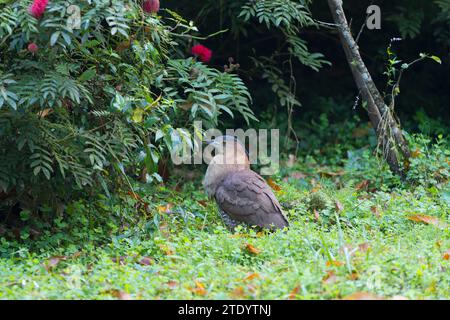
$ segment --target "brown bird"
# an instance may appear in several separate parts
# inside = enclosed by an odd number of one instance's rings
[[[251,226],[257,226],[272,229],[281,229],[289,226],[287,219],[284,215],[278,201],[270,188],[262,177],[250,169],[250,163],[245,148],[235,137],[229,136],[222,136],[215,139],[210,143],[214,146],[216,153],[212,159],[208,167],[203,184],[207,194],[210,198],[214,198],[219,207],[219,211],[226,225],[232,229],[240,224],[245,224]]]

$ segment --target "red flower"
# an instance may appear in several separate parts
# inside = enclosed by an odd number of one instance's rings
[[[33,54],[37,52],[39,48],[38,47],[35,43],[30,43],[27,48],[29,52],[33,53]]]
[[[206,47],[202,45],[198,44],[200,45],[196,45],[191,49],[191,53],[196,56],[203,62],[207,63],[211,60],[212,56],[212,51]]]
[[[160,8],[160,4],[159,0],[145,0],[143,3],[143,10],[148,13],[156,13],[158,12]]]
[[[45,11],[46,7],[48,3],[48,0],[34,0],[32,4],[29,8],[29,12],[31,15],[37,19],[41,18],[41,17]]]

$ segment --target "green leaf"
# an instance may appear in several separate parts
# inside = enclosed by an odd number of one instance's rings
[[[20,213],[20,218],[22,221],[26,221],[29,220],[30,216],[31,216],[31,212],[28,210],[22,210]]]
[[[442,64],[442,61],[438,56],[432,55],[430,58],[437,62],[437,63]]]
[[[136,123],[141,123],[143,119],[144,114],[144,110],[140,108],[136,108],[133,113],[132,120]]]
[[[53,46],[55,45],[58,39],[61,32],[60,31],[56,31],[58,32],[53,33],[50,39],[50,45]]]
[[[95,69],[89,69],[82,73],[78,78],[79,81],[82,82],[88,81],[94,78],[96,75],[97,74]]]

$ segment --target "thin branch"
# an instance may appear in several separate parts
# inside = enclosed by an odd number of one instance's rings
[[[356,38],[355,41],[357,44],[359,41],[360,37],[362,34],[364,30],[366,25],[367,25],[368,17],[369,19],[369,15],[367,12],[366,17],[364,23],[362,25]],[[373,1],[371,1],[369,6],[371,6],[373,3]]]

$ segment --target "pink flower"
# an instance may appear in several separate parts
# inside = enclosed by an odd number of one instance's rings
[[[199,44],[192,47],[191,52],[193,55],[197,56],[200,60],[201,61],[207,63],[211,60],[212,56],[212,51],[206,47],[200,44]]]
[[[156,13],[158,12],[160,8],[160,4],[159,0],[145,0],[143,3],[143,10],[148,13]]]
[[[34,17],[37,19],[42,18],[40,17],[44,14],[47,4],[48,4],[48,0],[34,0],[30,7],[29,8],[29,13]]]
[[[38,47],[35,43],[30,43],[27,48],[29,52],[33,53],[33,54],[37,52],[39,48]]]

